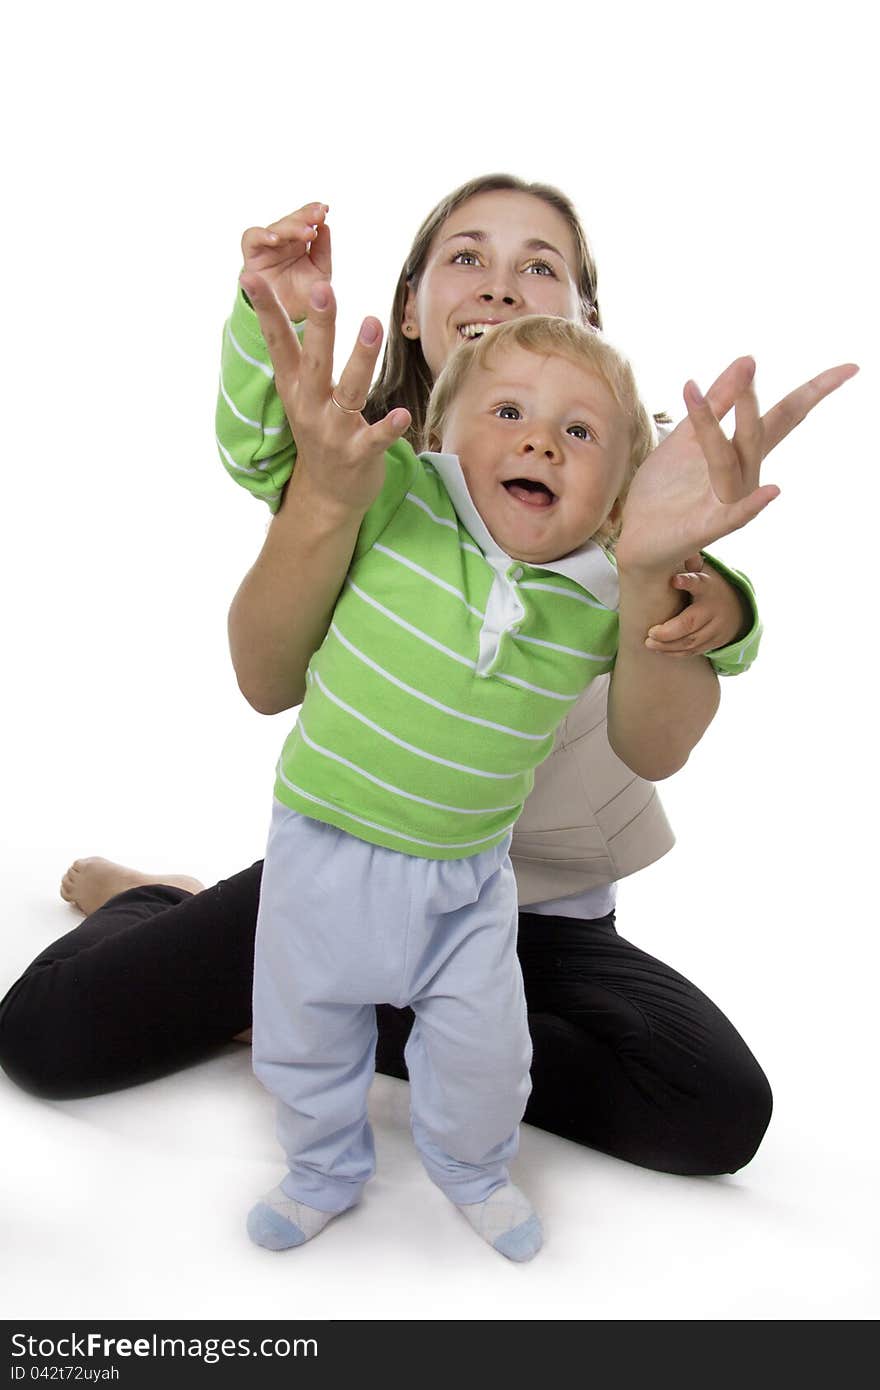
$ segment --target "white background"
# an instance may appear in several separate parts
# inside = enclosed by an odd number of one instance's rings
[[[721,714],[686,770],[663,791],[680,842],[673,855],[621,888],[619,930],[690,975],[736,1022],[773,1082],[777,1113],[756,1160],[735,1177],[707,1182],[649,1174],[526,1128],[519,1174],[544,1214],[548,1245],[535,1265],[516,1270],[478,1242],[421,1173],[406,1136],[406,1088],[381,1080],[374,1094],[382,1170],[363,1207],[305,1250],[274,1259],[248,1246],[241,1223],[250,1200],[278,1178],[270,1104],[249,1076],[245,1048],[168,1081],[93,1101],[47,1105],[1,1081],[6,1317],[858,1318],[877,1315],[869,1293],[876,1197],[868,1165],[875,1148],[876,718],[873,556],[877,501],[875,148],[866,6],[763,3],[711,8],[687,3],[564,8],[525,4],[340,6],[155,4],[140,10],[86,2],[21,11],[4,34],[3,463],[3,982],[77,919],[54,895],[65,864],[88,852],[214,881],[262,854],[274,761],[289,720],[257,717],[238,695],[224,643],[226,605],[264,536],[265,516],[223,473],[215,457],[212,423],[221,325],[234,294],[241,231],[316,198],[329,203],[344,348],[364,313],[386,314],[398,268],[425,213],[450,187],[497,168],[558,184],[574,198],[595,245],[606,330],[632,356],[649,403],[677,414],[685,378],[705,384],[736,354],[754,353],[764,405],[827,365],[855,359],[863,371],[777,451],[764,470],[783,494],[752,527],[716,548],[755,578],[768,633],[758,667],[725,690]]]

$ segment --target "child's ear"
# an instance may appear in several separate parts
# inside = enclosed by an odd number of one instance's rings
[[[619,497],[614,503],[605,521],[594,536],[603,546],[613,548],[618,538],[621,526],[623,510],[623,503]]]
[[[415,340],[420,337],[420,333],[417,318],[415,302],[415,287],[410,283],[407,287],[407,293],[401,327],[404,334],[409,340]]]

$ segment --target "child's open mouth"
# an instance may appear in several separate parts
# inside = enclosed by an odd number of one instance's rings
[[[556,496],[546,485],[541,482],[525,478],[516,478],[505,482],[503,485],[509,495],[528,506],[540,509],[549,507],[555,502]]]

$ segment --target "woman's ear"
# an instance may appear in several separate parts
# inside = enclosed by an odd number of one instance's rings
[[[407,291],[401,328],[404,335],[411,340],[417,340],[420,335],[416,311],[416,295],[414,285],[410,282],[407,286]]]

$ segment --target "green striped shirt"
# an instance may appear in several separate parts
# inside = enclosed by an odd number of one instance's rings
[[[385,486],[363,521],[352,564],[325,641],[309,665],[307,697],[279,761],[275,794],[294,809],[386,847],[432,858],[455,858],[477,853],[501,841],[513,824],[532,785],[533,769],[551,750],[554,731],[591,679],[612,667],[617,635],[617,572],[595,542],[555,564],[532,568],[500,553],[474,510],[454,457],[415,454],[403,440],[388,451]],[[216,426],[221,459],[233,478],[276,510],[295,458],[295,446],[274,386],[271,364],[255,315],[240,294],[225,333]],[[757,619],[746,639],[710,656],[720,675],[746,669],[756,652],[761,630]],[[749,581],[712,560],[744,592],[754,601]]]
[[[518,817],[536,766],[551,750],[555,730],[591,678],[612,668],[616,646],[617,612],[556,566],[531,567],[502,554],[485,532],[478,545],[470,531],[482,529],[475,512],[466,530],[449,494],[464,483],[454,456],[415,455],[399,444],[389,451],[384,489],[365,517],[350,569],[328,633],[309,666],[307,692],[298,721],[283,747],[275,789],[278,798],[293,808],[385,847],[432,858],[455,858],[477,853],[501,841]],[[616,600],[616,572],[600,547],[591,543],[561,564]]]

